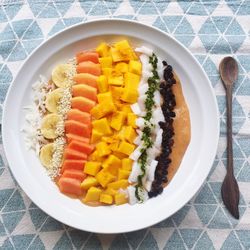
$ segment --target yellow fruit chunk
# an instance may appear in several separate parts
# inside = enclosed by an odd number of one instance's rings
[[[91,143],[94,143],[98,141],[99,139],[100,141],[100,138],[104,135],[98,131],[94,129],[92,131],[91,139]]]
[[[132,126],[127,126],[125,129],[124,137],[128,142],[133,143],[135,139],[137,136],[137,134],[135,130]]]
[[[120,41],[115,43],[115,45],[114,45],[116,49],[120,50],[118,51],[123,51],[125,53],[126,51],[131,49],[131,48],[127,40],[122,40]]]
[[[138,97],[138,93],[137,89],[134,89],[125,87],[124,90],[123,95],[122,93],[121,100],[122,100],[129,103],[134,103],[136,102]]]
[[[116,190],[120,189],[124,189],[129,185],[128,180],[117,180],[119,181],[112,182],[107,185],[108,188],[111,188]]]
[[[109,194],[109,195],[113,196],[117,194],[117,190],[111,188],[107,188],[104,192],[105,194]]]
[[[118,180],[127,179],[128,179],[129,175],[130,175],[130,171],[125,170],[121,169],[119,169],[118,172]]]
[[[133,113],[128,113],[127,116],[127,123],[128,125],[133,127],[134,128],[138,127],[136,126],[136,122],[137,116]]]
[[[114,154],[114,155],[120,159],[123,159],[127,157],[127,155],[116,151],[112,153]]]
[[[116,111],[116,108],[113,101],[107,100],[105,100],[98,104],[94,107],[92,108],[90,112],[92,116],[96,119],[99,119],[107,115]],[[103,95],[107,93],[102,93],[104,94],[100,94],[98,95]]]
[[[125,112],[127,114],[131,113],[132,111],[130,107],[130,105],[124,104],[121,109],[121,111]]]
[[[129,88],[138,89],[139,84],[140,80],[140,76],[136,74],[129,72],[128,72],[124,74],[124,83],[126,88]]]
[[[124,112],[119,111],[115,113],[112,116],[111,122],[110,125],[112,128],[118,131],[120,130],[125,121],[126,115]]]
[[[132,160],[128,158],[124,158],[123,160],[122,158],[122,169],[127,171],[131,171],[133,162]]]
[[[96,179],[97,178],[95,178],[91,176],[87,176],[89,177],[85,178],[81,184],[81,188],[85,190],[89,189],[89,188],[97,185],[98,183]]]
[[[103,93],[101,93],[97,95],[98,102],[101,103],[106,101],[113,102],[113,100],[111,92],[107,91],[109,92]]]
[[[128,64],[123,62],[119,62],[121,63],[117,63],[115,66],[115,71],[118,73],[124,73],[128,72]]]
[[[118,86],[123,86],[124,82],[123,80],[123,76],[113,76],[108,78],[108,83],[109,85]]]
[[[132,60],[129,61],[128,70],[129,72],[139,75],[141,75],[142,68],[142,64],[138,61]]]
[[[101,193],[102,193],[102,190],[99,188],[95,187],[91,187],[88,191],[84,199],[84,202],[88,202],[99,201]]]
[[[101,110],[101,105],[97,105],[95,106],[91,109],[90,113],[95,119],[99,119],[103,117],[104,115],[105,117],[105,115],[102,109]]]
[[[119,132],[118,131],[117,138],[121,140],[125,140],[125,127],[126,126],[122,127],[120,131]]]
[[[119,142],[120,141],[116,141],[116,142],[111,143],[109,146],[112,151],[117,151],[118,150]]]
[[[122,87],[111,86],[110,89],[110,91],[112,94],[113,99],[116,100],[118,99],[119,100],[123,92],[124,88]]]
[[[97,81],[97,84],[98,90],[100,93],[104,93],[104,92],[108,91],[108,82],[107,77],[106,75],[103,75],[99,76],[99,77]]]
[[[111,152],[110,148],[108,147],[107,143],[103,142],[99,142],[96,146],[96,149],[99,156],[102,157],[110,154]]]
[[[98,173],[101,168],[101,164],[102,163],[98,162],[89,161],[85,163],[84,172],[84,173],[94,176]]]
[[[105,188],[110,182],[114,181],[116,177],[111,174],[104,169],[100,171],[96,176],[97,181],[99,182],[101,186]]]
[[[94,129],[99,132],[103,134],[104,135],[108,135],[112,134],[112,131],[109,125],[107,118],[101,118],[103,119],[96,120],[92,122],[93,128]]]
[[[96,51],[99,55],[100,57],[104,57],[109,55],[109,48],[107,44],[103,42],[96,48]]]
[[[96,150],[89,156],[89,160],[94,161],[103,162],[104,160],[104,158],[99,156],[97,150]]]
[[[118,174],[118,170],[121,166],[121,160],[117,157],[113,155],[110,155],[106,161],[105,161],[103,165],[105,170],[109,172],[113,175],[116,176]]]
[[[128,143],[124,141],[122,141],[119,146],[118,148],[118,152],[120,152],[129,156],[134,150],[135,149],[135,145]]]
[[[111,68],[112,66],[112,57],[108,56],[110,57],[105,57],[99,58],[99,62],[101,66],[101,68]]]
[[[133,58],[131,51],[132,50],[128,50],[128,53],[126,53],[122,54],[121,51],[120,51],[117,49],[113,47],[110,50],[110,51],[113,61],[114,62],[129,61],[130,59],[134,59]]]
[[[103,141],[107,143],[112,143],[116,141],[112,136],[110,137],[106,137],[104,136],[100,139]]]
[[[113,72],[112,68],[102,68],[102,74],[106,76],[106,77],[110,77],[112,74],[112,70]]]
[[[112,204],[113,202],[113,197],[111,195],[102,193],[100,196],[100,200],[99,201],[106,204]]]
[[[115,196],[115,203],[116,205],[120,205],[124,204],[128,202],[128,199],[125,194],[121,193],[117,193]]]

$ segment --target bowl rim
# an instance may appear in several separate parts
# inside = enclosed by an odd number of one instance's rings
[[[163,220],[168,218],[181,209],[199,190],[202,185],[205,181],[210,171],[211,171],[212,165],[216,155],[219,140],[220,128],[220,124],[218,104],[216,98],[212,85],[204,69],[203,69],[198,61],[190,51],[175,38],[169,34],[159,29],[159,28],[147,25],[134,20],[128,20],[120,18],[103,18],[101,19],[93,20],[82,23],[79,23],[66,28],[58,32],[42,42],[37,48],[33,50],[31,54],[27,57],[17,73],[16,76],[11,83],[9,88],[3,105],[2,126],[2,131],[3,147],[8,164],[9,162],[10,169],[17,182],[22,189],[32,202],[37,205],[40,209],[50,216],[63,223],[74,228],[91,232],[96,233],[102,233],[109,234],[130,232],[142,229],[142,228],[149,227],[158,223]],[[152,223],[148,223],[147,225],[138,225],[135,229],[113,231],[113,230],[108,231],[96,230],[89,230],[76,225],[72,225],[70,221],[63,219],[51,210],[44,209],[39,200],[31,196],[19,177],[12,169],[10,162],[11,156],[11,152],[8,152],[7,147],[8,141],[8,137],[6,133],[8,125],[6,119],[7,116],[6,111],[6,107],[10,97],[14,84],[13,84],[20,74],[21,74],[22,70],[28,62],[31,57],[46,44],[48,43],[63,33],[69,32],[70,30],[83,25],[87,25],[91,23],[99,23],[102,22],[122,22],[130,24],[136,24],[146,28],[157,31],[166,36],[175,43],[188,53],[192,58],[197,67],[199,68],[206,80],[209,84],[209,88],[211,92],[212,97],[215,110],[216,121],[216,136],[214,139],[214,144],[215,146],[210,154],[211,161],[209,165],[211,165],[204,174],[197,185],[193,189],[193,193],[188,195],[185,200],[185,201],[178,205],[176,211],[172,212],[166,217],[157,220]]]

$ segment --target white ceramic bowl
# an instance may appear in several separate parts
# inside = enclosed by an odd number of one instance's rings
[[[17,75],[8,92],[4,107],[2,128],[4,149],[12,172],[19,184],[33,202],[52,217],[70,226],[83,230],[101,233],[117,233],[137,230],[159,222],[175,213],[190,200],[199,189],[206,178],[211,168],[216,152],[219,135],[219,120],[216,99],[209,81],[204,71],[189,51],[173,38],[157,29],[134,22],[121,20],[100,20],[74,26],[56,35],[37,48],[27,60]],[[56,185],[49,178],[34,153],[25,150],[23,135],[20,131],[24,121],[24,106],[31,103],[31,85],[36,82],[40,74],[50,77],[50,73],[54,66],[61,62],[73,57],[75,53],[81,50],[93,48],[101,41],[111,42],[125,37],[135,46],[144,44],[153,48],[155,52],[173,66],[181,80],[184,93],[190,112],[191,120],[191,130],[192,134],[190,144],[180,167],[173,179],[161,195],[148,201],[144,204],[115,206],[90,207],[83,204],[78,200],[72,199],[60,193]]]

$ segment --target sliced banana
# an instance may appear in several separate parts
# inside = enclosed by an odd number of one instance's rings
[[[54,113],[55,113],[59,110],[58,109],[59,102],[63,94],[63,90],[62,88],[58,88],[54,90],[48,94],[46,98],[45,105],[48,111]]]
[[[53,69],[52,74],[52,79],[56,86],[58,87],[62,87],[62,88],[67,86],[69,79],[68,74],[69,76],[70,71],[72,70],[72,66],[69,64],[60,64]]]
[[[43,117],[41,124],[41,132],[44,137],[48,139],[55,139],[57,136],[55,132],[56,130],[57,125],[60,120],[60,116],[54,113],[50,114],[49,114]]]
[[[53,143],[50,143],[45,145],[41,148],[39,156],[40,158],[41,163],[47,168],[50,168],[51,166],[52,159],[54,151],[54,147]]]

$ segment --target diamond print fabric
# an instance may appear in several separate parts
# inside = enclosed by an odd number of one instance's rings
[[[9,170],[3,151],[2,145],[0,145],[0,249],[7,249],[145,249],[250,249],[250,143],[249,139],[250,131],[250,20],[250,0],[196,1],[157,1],[99,0],[95,1],[89,0],[82,1],[66,0],[59,1],[55,0],[46,1],[24,0],[2,0],[0,4],[0,111],[8,88],[20,67],[29,54],[42,42],[55,33],[71,25],[99,18],[120,18],[137,20],[140,22],[155,26],[173,36],[193,52],[199,62],[207,73],[216,94],[220,112],[221,130],[218,150],[212,169],[206,182],[196,196],[185,206],[170,218],[150,228],[131,233],[116,235],[102,235],[79,231],[64,225],[51,218],[32,203],[18,186]],[[225,174],[226,154],[226,123],[224,90],[217,71],[219,62],[224,55],[232,54],[239,62],[240,74],[234,88],[233,112],[234,132],[235,173],[238,180],[241,193],[240,208],[240,221],[234,220],[225,209],[221,201],[220,192],[221,183]]]

